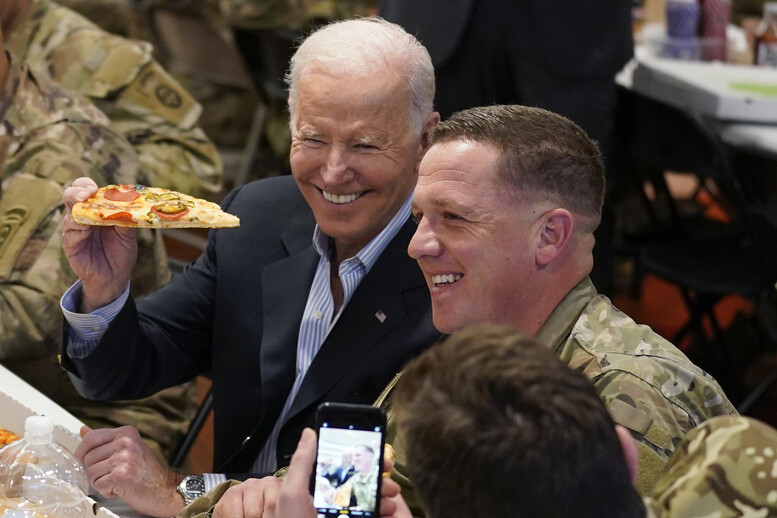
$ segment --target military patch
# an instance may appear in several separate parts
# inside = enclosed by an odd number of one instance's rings
[[[0,203],[0,279],[5,279],[10,275],[18,257],[37,228],[41,220],[55,208],[62,203],[62,190],[52,181],[39,178],[26,174],[20,174],[10,179],[5,187]]]
[[[161,117],[166,121],[176,125],[181,128],[188,128],[194,125],[202,110],[201,106],[166,73],[157,63],[154,62],[143,68],[138,77],[123,90],[117,101],[117,105],[132,113]]]
[[[607,408],[614,422],[623,426],[641,435],[645,435],[653,422],[652,418],[640,410],[617,398],[613,398],[607,402]]]
[[[5,250],[13,239],[14,235],[28,217],[29,212],[26,208],[18,206],[13,206],[5,212],[0,214],[0,258],[4,255]]]
[[[165,106],[169,108],[176,109],[180,108],[183,104],[183,101],[178,93],[167,85],[160,85],[155,90],[156,98]]]

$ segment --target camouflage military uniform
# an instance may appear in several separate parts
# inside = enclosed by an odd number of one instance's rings
[[[377,486],[377,479],[380,475],[377,464],[365,475],[358,472],[347,481],[345,485],[351,484],[352,494],[355,499],[357,509],[364,510],[372,510],[375,505],[375,490]]]
[[[112,127],[130,142],[140,156],[141,176],[151,185],[176,189],[201,197],[213,197],[220,191],[222,166],[217,150],[196,124],[201,111],[199,104],[170,77],[152,57],[151,44],[128,40],[108,34],[81,16],[48,0],[33,0],[31,7],[11,34],[6,36],[6,49],[39,76],[52,78],[70,91],[87,97],[111,119]]]
[[[580,370],[589,377],[616,422],[629,429],[637,441],[640,458],[640,472],[637,487],[644,495],[648,492],[679,442],[688,431],[712,416],[737,414],[716,380],[691,363],[683,353],[648,327],[637,325],[632,319],[615,308],[606,297],[599,295],[589,279],[585,279],[568,294],[556,308],[538,333],[537,338],[551,347],[560,358],[572,368]]]
[[[650,498],[644,498],[648,511],[647,518],[691,518],[712,517],[721,518],[744,517],[777,517],[777,430],[759,421],[744,417],[717,417],[707,421],[688,433],[670,460],[666,470],[657,483]]]
[[[677,348],[645,326],[638,325],[630,318],[615,308],[607,298],[598,294],[589,278],[580,283],[558,304],[537,335],[538,339],[547,345],[572,368],[580,370],[591,379],[615,422],[629,429],[637,442],[640,468],[636,485],[641,494],[648,494],[663,470],[674,449],[688,431],[712,416],[737,413],[715,380],[693,364]],[[376,404],[387,410],[389,418],[387,440],[395,448],[396,460],[392,476],[402,487],[403,494],[414,513],[421,515],[419,504],[406,474],[405,449],[402,436],[396,428],[390,403],[390,394],[399,375],[386,388]]]
[[[193,387],[178,387],[144,401],[113,404],[91,402],[80,397],[56,361],[62,322],[58,305],[60,296],[75,280],[61,247],[62,222],[66,211],[61,199],[64,187],[78,177],[89,176],[99,183],[135,183],[139,160],[136,152],[124,138],[110,129],[110,121],[94,106],[67,93],[54,84],[13,62],[0,101],[0,155],[4,155],[0,196],[0,362],[91,426],[136,425],[159,453],[168,454],[185,430],[193,410]],[[140,254],[150,259],[161,258],[161,268],[146,270],[144,282],[136,285],[151,290],[169,277],[160,240],[147,233],[140,236]]]

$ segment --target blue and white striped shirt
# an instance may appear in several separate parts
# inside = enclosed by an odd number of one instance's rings
[[[382,252],[408,219],[411,211],[411,199],[408,198],[395,216],[381,232],[353,257],[345,260],[340,264],[338,272],[343,288],[343,302],[338,313],[334,315],[334,303],[330,286],[330,263],[332,240],[316,226],[313,238],[313,245],[320,257],[301,322],[297,347],[296,378],[279,418],[251,470],[257,473],[276,471],[276,448],[278,436],[306,373],[315,356],[361,281],[373,266]]]

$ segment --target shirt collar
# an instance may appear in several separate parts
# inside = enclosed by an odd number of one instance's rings
[[[537,333],[536,338],[542,343],[546,344],[552,351],[556,351],[571,332],[578,319],[589,303],[597,293],[596,289],[589,277],[586,277],[572,289],[556,307]]]
[[[348,262],[355,259],[362,264],[367,272],[370,270],[388,244],[395,236],[409,218],[411,213],[411,206],[412,192],[389,223],[363,248],[352,258],[345,260]],[[332,238],[324,233],[317,224],[314,230],[312,242],[314,248],[321,258],[329,260],[332,250]]]

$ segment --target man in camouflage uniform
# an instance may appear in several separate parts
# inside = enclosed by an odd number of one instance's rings
[[[4,8],[10,12],[11,27],[6,27],[6,47],[19,62],[27,64],[36,74],[55,80],[68,90],[87,97],[110,118],[113,129],[124,136],[137,151],[140,161],[140,173],[150,185],[179,190],[200,197],[214,197],[220,192],[222,165],[216,149],[196,124],[201,110],[195,100],[172,79],[152,57],[151,44],[127,40],[107,33],[81,16],[48,0],[4,0]]]
[[[599,150],[578,126],[565,118],[542,109],[516,106],[498,106],[463,110],[442,123],[432,132],[432,145],[421,162],[412,210],[420,223],[408,249],[423,270],[432,296],[434,325],[447,334],[471,324],[485,323],[508,324],[539,339],[567,364],[589,376],[616,422],[631,431],[637,442],[640,458],[639,489],[646,495],[684,434],[711,416],[737,413],[715,380],[694,365],[672,344],[617,310],[606,297],[598,295],[588,276],[592,266],[593,232],[599,220],[604,192],[604,169]],[[398,437],[396,478],[408,486],[402,474],[406,460]],[[388,390],[378,403],[389,406]]]
[[[146,400],[110,404],[88,401],[79,396],[66,374],[58,365],[56,356],[62,324],[58,307],[59,297],[76,280],[64,258],[60,242],[64,206],[61,200],[63,188],[79,176],[89,176],[101,184],[148,181],[139,175],[140,161],[137,152],[125,137],[116,132],[107,117],[92,104],[67,92],[55,83],[37,74],[10,54],[3,52],[1,57],[12,60],[0,102],[0,153],[2,168],[2,190],[0,194],[0,362],[92,427],[113,427],[131,423],[139,428],[147,442],[158,455],[166,458],[177,444],[188,426],[196,404],[193,385],[175,387]],[[133,274],[138,279],[137,294],[143,295],[168,281],[170,276],[161,236],[146,230],[139,234],[139,263]],[[2,4],[0,20],[9,21],[9,4]]]
[[[637,469],[633,439],[625,429],[613,421],[588,380],[579,370],[568,369],[541,341],[527,337],[506,326],[474,326],[457,333],[410,362],[396,388],[397,420],[406,431],[409,466],[428,517],[504,516],[607,517],[621,518],[764,517],[777,515],[777,430],[756,420],[737,416],[716,416],[689,432],[678,446],[652,492],[641,500],[631,483]]]

